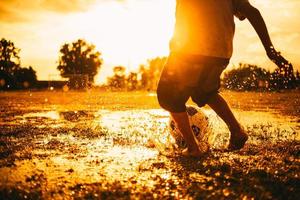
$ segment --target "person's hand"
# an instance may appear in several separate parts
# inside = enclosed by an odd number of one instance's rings
[[[276,51],[274,47],[270,47],[270,48],[271,49],[267,50],[267,54],[270,60],[271,60],[278,66],[280,70],[288,72],[293,74],[293,68],[292,64],[283,57],[280,52]]]

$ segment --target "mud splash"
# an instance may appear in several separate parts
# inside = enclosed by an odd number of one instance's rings
[[[100,109],[92,110],[87,108],[74,110],[58,109],[41,109],[37,111],[11,114],[8,121],[1,117],[0,154],[0,199],[65,199],[82,198],[86,199],[143,198],[169,198],[180,199],[184,198],[241,199],[261,198],[266,199],[283,199],[289,196],[291,200],[299,196],[299,170],[300,134],[299,118],[268,111],[259,111],[235,110],[237,117],[249,133],[250,139],[247,145],[241,152],[226,152],[222,149],[226,147],[229,137],[229,132],[222,120],[212,111],[208,109],[203,110],[208,117],[213,130],[212,141],[212,152],[202,158],[195,160],[182,157],[175,154],[165,155],[166,147],[170,141],[167,124],[169,120],[168,113],[160,109],[132,109],[128,110],[108,109]]]
[[[150,138],[160,138],[164,143],[169,136],[168,131],[169,114],[161,109],[148,109],[146,110],[115,111],[111,110],[100,110],[96,112],[84,111],[52,111],[28,113],[21,116],[16,116],[12,123],[19,124],[25,123],[35,124],[40,128],[47,127],[52,128],[77,127],[84,126],[93,130],[103,132],[107,135],[118,135],[124,138],[124,142],[130,140],[130,146],[140,142],[145,145]],[[281,140],[300,140],[300,130],[299,119],[270,112],[246,111],[236,111],[237,118],[251,135],[250,142],[256,144],[266,140],[275,142]],[[226,144],[229,137],[229,132],[224,122],[210,109],[202,109],[204,113],[208,116],[210,125],[213,131],[211,143],[212,147],[222,148]]]

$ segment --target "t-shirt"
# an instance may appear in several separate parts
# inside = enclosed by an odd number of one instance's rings
[[[240,13],[240,7],[244,5],[242,4],[249,3],[248,0],[177,0],[176,11],[176,20],[174,34],[170,44],[170,48],[171,52],[178,52],[188,54],[197,54],[207,56],[226,58],[230,58],[232,56],[233,48],[233,40],[235,28],[234,19],[234,15],[241,20],[246,18]]]

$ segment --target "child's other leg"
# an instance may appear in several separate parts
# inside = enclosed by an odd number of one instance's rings
[[[224,99],[221,95],[217,93],[217,94],[211,97],[207,103],[222,119],[227,125],[231,133],[230,139],[230,143],[228,148],[231,150],[237,150],[243,148],[243,147],[246,142],[248,138],[247,134],[245,132],[235,117],[230,108]]]
[[[187,145],[187,148],[183,153],[190,156],[197,157],[202,155],[202,153],[199,149],[196,138],[195,137],[190,126],[189,120],[188,117],[187,112],[173,113],[171,112],[170,114],[176,123],[179,130],[181,132],[184,139]]]
[[[186,85],[187,81],[191,80],[190,74],[186,74],[186,70],[184,71],[177,69],[189,69],[190,65],[189,62],[187,62],[185,57],[181,57],[181,55],[171,54],[162,72],[159,83],[158,82],[157,95],[158,101],[161,107],[170,112],[170,113],[183,137],[187,145],[187,149],[184,150],[183,154],[190,156],[197,157],[203,155],[199,148],[196,139],[190,126],[185,104],[189,98],[191,94],[191,88]]]
[[[168,111],[169,111],[184,139],[187,145],[187,150],[183,153],[186,155],[199,157],[201,154],[197,142],[193,133],[190,126],[185,104],[189,97],[189,92],[179,89],[175,84],[171,82],[165,81],[161,79],[158,85],[157,94],[158,101],[161,107]]]

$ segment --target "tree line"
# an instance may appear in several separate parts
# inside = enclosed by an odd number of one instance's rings
[[[60,72],[61,77],[69,79],[67,84],[71,88],[79,89],[91,86],[94,82],[94,78],[100,69],[103,63],[101,56],[101,52],[97,51],[95,46],[82,39],[79,39],[73,42],[64,44],[60,47],[57,70]],[[227,89],[243,91],[256,90],[276,90],[300,88],[300,75],[298,70],[294,73],[291,69],[292,65],[285,69],[277,69],[271,72],[255,65],[245,64],[241,63],[238,67],[226,71],[222,79],[222,86]],[[162,69],[167,60],[167,57],[158,57],[147,60],[146,64],[140,65],[137,71],[126,72],[126,66],[115,66],[113,69],[113,75],[107,78],[106,86],[115,90],[147,90],[152,91],[156,90],[157,85],[160,75]],[[36,72],[31,66],[22,68],[19,54],[20,50],[10,41],[3,38],[0,42],[0,90],[35,88],[37,85],[37,79]]]
[[[227,89],[239,91],[277,91],[281,90],[290,89],[300,88],[300,75],[299,71],[293,72],[291,74],[291,68],[287,67],[285,70],[284,68],[280,69],[278,68],[272,72],[256,65],[241,63],[240,62],[239,66],[232,69],[226,70],[221,78],[221,86]],[[114,68],[114,75],[108,78],[108,87],[116,89],[128,89],[126,90],[144,89],[148,90],[155,91],[158,83],[161,71],[164,65],[167,60],[167,57],[156,57],[158,58],[149,59],[146,65],[141,65],[137,72],[129,72],[127,77],[125,71],[127,67],[119,66]]]
[[[16,48],[13,42],[3,39],[1,39],[0,44],[0,88],[3,89],[20,89],[33,87],[36,83],[37,79],[36,73],[31,66],[27,67],[21,67],[21,63],[19,55],[20,49]]]
[[[107,78],[107,84],[109,88],[121,90],[123,89],[130,90],[144,89],[143,90],[153,91],[156,90],[160,75],[160,73],[163,67],[167,60],[167,57],[157,57],[152,59],[147,60],[147,63],[143,65],[140,65],[138,71],[134,72],[129,72],[127,76],[126,73],[126,67],[122,66],[117,66],[113,68],[113,72],[114,72],[113,76]]]
[[[67,43],[62,45],[59,51],[59,56],[57,70],[59,70],[61,77],[69,79],[68,83],[71,88],[79,89],[85,87],[94,82],[94,78],[98,72],[103,62],[100,52],[96,50],[95,45],[89,43],[82,39],[78,39],[77,41],[71,43]],[[12,41],[2,38],[0,42],[0,89],[4,90],[21,89],[33,88],[38,87],[37,84],[38,83],[37,79],[36,72],[31,66],[27,67],[22,67],[19,54],[20,53],[20,49],[16,47]]]
[[[242,91],[254,91],[258,90],[271,91],[275,91],[279,90],[300,88],[300,74],[298,70],[294,73],[290,68],[286,68],[280,69],[278,68],[272,72],[263,68],[259,67],[256,65],[246,64],[240,63],[238,67],[230,70],[226,71],[222,79],[222,84],[224,88],[233,90]]]

